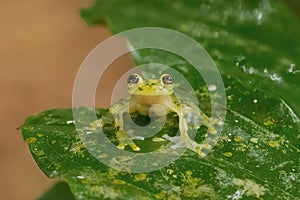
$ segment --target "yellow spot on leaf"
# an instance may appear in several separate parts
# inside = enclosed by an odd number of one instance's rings
[[[266,126],[273,125],[275,122],[275,120],[270,117],[267,117],[264,121],[264,125]]]
[[[270,147],[276,148],[279,147],[279,143],[276,141],[269,141],[268,143]]]
[[[180,200],[180,196],[179,198],[178,196],[174,194],[170,196],[169,195],[168,200]]]
[[[38,156],[42,156],[45,155],[44,151],[40,150],[42,151],[38,151],[37,154]]]
[[[36,135],[39,137],[43,137],[43,134],[40,133]]]
[[[252,138],[249,140],[253,143],[258,143],[258,139],[256,138]]]
[[[134,177],[134,181],[142,181],[146,179],[147,175],[148,174],[141,173],[140,174],[136,174]]]
[[[34,143],[36,140],[36,138],[32,137],[27,138],[25,141],[28,145],[29,144]]]
[[[153,195],[158,199],[165,199],[166,196],[166,192],[165,191],[161,191],[160,193]]]
[[[237,148],[234,150],[239,151],[245,152],[247,150],[248,146],[246,144],[242,143],[240,143],[240,145],[236,147]]]
[[[175,172],[171,169],[167,169],[167,173],[169,174],[173,174]]]
[[[280,175],[284,175],[287,174],[285,170],[279,170]]]
[[[187,173],[186,174],[190,176],[191,174],[192,176],[193,172],[189,170],[185,172]]]
[[[237,142],[242,142],[244,140],[240,137],[236,136],[234,136],[234,141]]]
[[[246,195],[249,196],[253,196],[257,198],[265,194],[266,188],[258,184],[254,181],[249,179],[241,180],[243,179],[234,178],[233,181],[234,184],[240,187],[243,187],[243,191],[244,190]]]
[[[192,171],[186,171],[186,176],[183,178],[181,188],[181,194],[186,197],[201,199],[200,196],[210,196],[210,197],[214,196],[214,190],[208,185],[203,183],[205,182],[200,178],[194,177],[192,177]]]
[[[234,155],[230,152],[226,152],[222,154],[227,157],[232,157]]]
[[[227,99],[230,101],[233,99],[234,95],[229,95],[231,96],[227,96]]]
[[[114,179],[113,181],[115,184],[122,185],[126,184],[126,182],[122,180],[118,179]]]

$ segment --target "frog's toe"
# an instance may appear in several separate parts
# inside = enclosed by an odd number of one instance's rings
[[[103,127],[103,123],[102,119],[97,119],[99,120],[96,120],[90,123],[90,129],[96,130],[97,128],[102,127]]]
[[[121,130],[117,132],[116,136],[119,141],[119,143],[117,147],[120,149],[124,149],[128,144],[130,146],[132,150],[137,151],[141,150],[140,149],[132,140],[133,139],[129,137],[124,131]]]
[[[170,137],[169,135],[165,134],[162,136],[165,140],[166,139],[170,141],[171,142],[175,144],[169,147],[176,149],[177,148],[182,148],[186,147],[186,145],[182,140],[180,136],[178,136]]]
[[[217,134],[217,130],[213,127],[209,126],[211,127],[208,127],[208,129],[209,133],[213,135]]]
[[[178,136],[172,137],[166,134],[162,135],[162,137],[163,138],[170,141],[174,143],[178,142],[180,138],[180,136]]]
[[[85,130],[92,131],[96,131],[98,129],[94,127],[90,127]]]
[[[133,149],[132,150],[136,151],[140,151],[140,149],[137,145],[133,144],[129,146]]]
[[[119,143],[121,144],[117,145],[117,148],[123,150],[124,149],[126,145],[123,143]]]
[[[174,149],[183,148],[187,148],[185,144],[182,142],[177,142],[179,143],[174,143],[176,144],[169,146]]]
[[[137,145],[133,144],[128,145],[130,146],[132,150],[136,151],[140,151],[140,149]],[[127,144],[122,143],[118,145],[117,144],[117,148],[121,150],[124,150],[127,145]]]
[[[199,154],[198,155],[202,158],[206,156],[207,154],[200,150],[201,151],[195,152]]]
[[[133,136],[132,139],[135,140],[145,140],[145,137],[141,136]]]

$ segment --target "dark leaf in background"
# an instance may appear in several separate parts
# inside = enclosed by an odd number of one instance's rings
[[[151,1],[131,0],[124,1],[118,0],[97,0],[93,7],[82,10],[82,16],[89,24],[106,23],[114,34],[133,28],[148,26],[171,28],[187,34],[203,45],[216,63],[223,77],[227,98],[227,114],[223,132],[212,153],[202,159],[189,150],[171,165],[160,170],[139,174],[119,172],[102,164],[86,150],[78,135],[72,122],[73,118],[71,109],[51,110],[29,117],[21,128],[24,137],[36,161],[45,174],[51,178],[64,178],[77,199],[299,199],[300,178],[299,171],[300,122],[299,118],[300,108],[299,94],[300,68],[300,21],[281,1],[256,0],[242,1],[210,0],[201,1],[195,0],[155,0]],[[209,109],[209,95],[206,87],[193,76],[193,71],[185,60],[170,54],[153,50],[143,50],[133,55],[137,64],[152,62],[167,64],[182,73],[192,84],[200,102],[204,102],[201,108],[206,113]],[[176,121],[171,116],[162,131],[171,133],[176,132]],[[110,119],[105,127],[105,133],[113,138],[115,131]],[[156,149],[152,141],[139,142],[140,148]],[[111,117],[105,109],[96,109],[98,117],[104,116],[109,119]],[[87,107],[82,112],[92,112]],[[140,116],[134,116],[138,121]],[[204,130],[200,129],[199,134]]]

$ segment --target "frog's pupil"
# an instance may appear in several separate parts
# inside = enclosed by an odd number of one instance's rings
[[[162,82],[165,84],[172,84],[173,82],[173,80],[171,76],[170,75],[166,75],[162,77]]]
[[[134,75],[130,75],[127,80],[127,83],[131,83],[135,84],[138,83],[139,79],[138,76]]]

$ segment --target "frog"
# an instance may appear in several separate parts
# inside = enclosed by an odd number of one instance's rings
[[[162,117],[171,112],[173,112],[177,114],[179,122],[179,127],[180,135],[172,136],[172,137],[166,134],[161,137],[173,143],[172,148],[187,148],[195,152],[202,157],[206,156],[206,152],[213,147],[207,143],[200,144],[196,142],[190,137],[189,132],[191,130],[197,130],[203,123],[208,129],[209,134],[215,135],[217,131],[210,122],[211,120],[206,114],[201,111],[197,105],[192,102],[177,98],[174,92],[175,82],[170,74],[163,74],[157,79],[147,78],[147,79],[136,73],[128,75],[127,82],[128,93],[130,94],[130,98],[120,100],[120,101],[114,104],[109,108],[109,112],[114,116],[114,125],[116,129],[116,137],[118,141],[117,148],[124,149],[127,145],[134,151],[139,151],[140,147],[134,142],[132,136],[125,132],[124,127],[124,121],[123,114],[127,112],[131,113],[136,112],[144,116],[149,116],[150,112],[154,113],[158,117]],[[100,119],[90,125],[94,127],[98,125],[103,127],[103,123]]]

